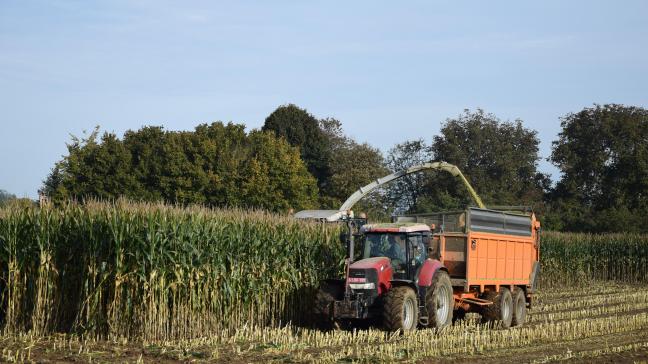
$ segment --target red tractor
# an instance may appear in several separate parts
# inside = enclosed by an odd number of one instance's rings
[[[427,257],[427,248],[430,244],[431,230],[428,225],[416,223],[399,223],[397,224],[377,224],[365,225],[360,228],[360,242],[356,252],[353,235],[348,237],[349,254],[355,258],[349,262],[346,280],[340,279],[332,279],[325,281],[318,293],[315,311],[319,323],[324,327],[331,327],[337,324],[344,326],[359,320],[369,319],[382,320],[382,326],[391,331],[401,330],[406,331],[414,330],[420,324],[436,327],[443,327],[452,323],[454,304],[453,290],[448,272],[442,268],[440,263]]]

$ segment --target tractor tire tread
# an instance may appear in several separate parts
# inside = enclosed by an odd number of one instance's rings
[[[403,325],[403,305],[408,295],[414,297],[416,303],[416,294],[410,287],[402,286],[391,288],[384,297],[383,310],[383,325],[386,330],[391,331],[397,331],[399,330],[404,331]],[[417,308],[419,307],[417,302],[414,307],[416,316],[418,316]],[[417,317],[415,317],[415,325],[418,321]]]
[[[447,318],[446,322],[439,325],[436,324],[434,305],[434,291],[438,285],[445,285],[451,296],[453,291],[450,278],[447,272],[440,270],[434,274],[433,279],[425,298],[426,302],[425,303],[428,316],[428,326],[440,328],[453,324],[454,302],[454,298],[452,297],[449,303],[449,307],[450,311]]]
[[[483,306],[481,311],[482,321],[485,322],[490,322],[498,320],[500,315],[500,295],[498,292],[490,291],[485,293],[482,297],[484,299],[494,303],[491,305]]]
[[[509,289],[505,287],[501,287],[499,292],[490,291],[484,294],[482,298],[493,302],[493,305],[488,305],[483,307],[481,313],[482,318],[482,322],[488,322],[501,321],[504,328],[507,328],[511,326],[512,320],[508,320],[508,322],[502,321],[502,303],[506,296],[511,296]],[[510,316],[513,316],[513,302],[511,299],[511,307],[509,307]]]
[[[526,307],[526,295],[524,290],[520,287],[516,287],[512,295],[513,301],[513,311],[512,326],[522,326],[526,321],[526,314],[527,316]],[[518,306],[520,303],[523,307],[520,312],[518,312]]]

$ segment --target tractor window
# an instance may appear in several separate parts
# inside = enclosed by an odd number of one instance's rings
[[[425,261],[427,253],[423,241],[421,234],[413,234],[408,237],[410,244],[410,248],[412,260],[412,265],[417,267],[421,265]]]
[[[363,258],[380,257],[386,257],[390,258],[392,266],[396,272],[405,271],[406,255],[406,239],[405,234],[399,233],[368,233],[364,243]]]

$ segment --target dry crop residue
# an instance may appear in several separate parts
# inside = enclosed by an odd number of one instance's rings
[[[389,334],[378,330],[339,331],[323,332],[309,329],[293,327],[256,329],[243,327],[229,336],[158,342],[106,341],[89,340],[70,336],[56,336],[45,338],[34,338],[27,335],[1,337],[0,344],[3,348],[1,360],[10,362],[31,361],[43,362],[88,361],[112,361],[155,362],[186,361],[209,362],[226,361],[235,363],[252,362],[434,362],[456,361],[512,363],[529,362],[540,363],[558,361],[609,362],[639,361],[648,359],[648,287],[602,283],[578,289],[568,288],[539,291],[537,305],[530,311],[529,324],[523,327],[505,330],[480,324],[477,316],[471,315],[440,333],[427,329],[404,335]]]

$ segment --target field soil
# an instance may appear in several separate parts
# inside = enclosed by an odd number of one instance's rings
[[[261,362],[396,362],[431,363],[453,362],[502,363],[594,362],[598,363],[643,362],[648,361],[648,286],[600,283],[581,288],[546,289],[538,293],[534,307],[529,311],[528,322],[524,327],[505,330],[480,324],[478,316],[471,314],[442,333],[426,328],[409,335],[390,335],[378,330],[339,331],[323,332],[303,328],[257,329],[244,328],[227,337],[208,337],[189,340],[161,342],[141,342],[122,340],[94,340],[68,335],[37,337],[30,335],[5,335],[0,337],[1,361],[53,363],[72,362],[141,362],[149,363],[194,362],[221,362],[238,363]]]

